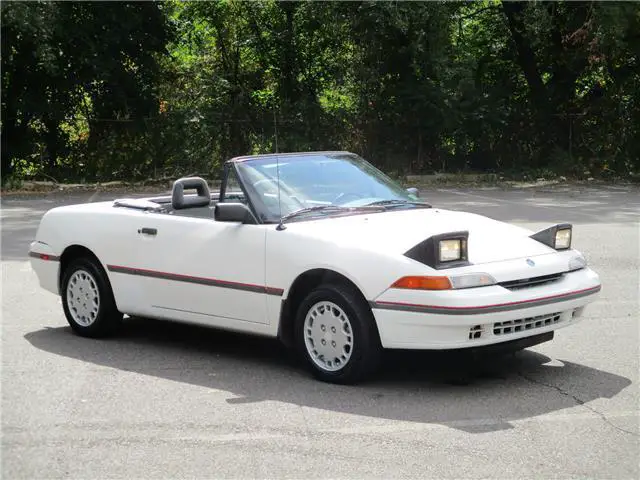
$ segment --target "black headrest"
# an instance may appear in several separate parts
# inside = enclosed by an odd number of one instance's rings
[[[209,188],[207,182],[203,179],[199,177],[189,177],[179,179],[174,182],[172,193],[172,205],[174,209],[181,209],[194,207],[209,206],[211,199]],[[192,195],[185,197],[184,192],[185,189],[195,189],[197,193],[193,197]]]

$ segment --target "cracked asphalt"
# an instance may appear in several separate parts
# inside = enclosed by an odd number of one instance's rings
[[[633,479],[640,478],[639,396],[640,191],[635,187],[613,185],[505,190],[446,188],[422,191],[422,196],[439,207],[471,211],[534,229],[562,221],[574,223],[574,245],[582,251],[603,280],[603,295],[588,308],[580,324],[558,331],[554,340],[509,357],[488,357],[475,362],[460,354],[391,352],[379,377],[355,388],[317,383],[271,340],[182,325],[137,319],[129,320],[119,337],[102,341],[78,338],[69,331],[58,297],[41,290],[25,256],[42,213],[56,205],[109,199],[119,195],[97,192],[2,198],[2,457],[2,477],[10,479],[195,478],[602,478]]]

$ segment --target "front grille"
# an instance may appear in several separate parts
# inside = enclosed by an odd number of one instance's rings
[[[545,327],[560,322],[561,316],[560,312],[539,316],[493,323],[493,331],[494,335],[501,335],[510,334],[533,329]]]
[[[505,288],[512,290],[518,290],[526,288],[541,286],[547,284],[555,282],[559,280],[563,277],[564,273],[561,272],[553,274],[528,278],[521,279],[517,280],[509,281],[499,283],[499,285]]]

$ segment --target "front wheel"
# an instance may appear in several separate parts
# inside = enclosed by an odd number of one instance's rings
[[[64,313],[71,328],[79,335],[89,337],[101,337],[112,333],[121,323],[123,316],[117,309],[111,288],[106,274],[101,266],[94,260],[90,258],[79,258],[72,261],[65,271],[62,279],[61,292]]]
[[[352,384],[364,380],[374,372],[379,366],[382,350],[374,318],[368,306],[355,289],[347,285],[322,285],[309,293],[300,306],[297,313],[295,334],[297,347],[312,372],[318,379],[333,383]]]

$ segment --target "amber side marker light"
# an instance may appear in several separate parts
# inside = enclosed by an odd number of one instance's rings
[[[407,276],[401,278],[392,284],[391,288],[422,290],[448,290],[453,288],[448,277],[436,276]]]

